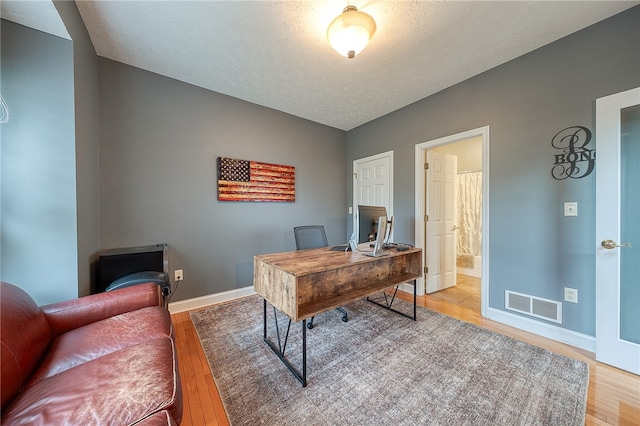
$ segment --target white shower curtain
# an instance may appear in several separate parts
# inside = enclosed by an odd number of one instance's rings
[[[474,172],[464,172],[458,174],[458,225],[457,252],[458,256],[465,255],[481,256],[482,224],[482,171],[476,171]]]

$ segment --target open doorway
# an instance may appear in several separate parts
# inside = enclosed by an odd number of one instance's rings
[[[456,163],[453,196],[454,225],[450,229],[454,246],[453,273],[455,273],[455,285],[430,293],[427,288],[430,297],[449,302],[464,307],[480,314],[481,308],[482,238],[482,136],[475,136],[470,138],[435,147],[427,152],[428,157],[432,151],[455,158]],[[427,244],[428,249],[432,246]]]
[[[488,235],[489,143],[489,128],[485,127],[416,145],[416,245],[423,248],[425,271],[418,289],[419,294],[429,293],[429,297],[438,298],[477,312],[484,316],[488,308]],[[428,157],[433,158],[435,154],[455,159],[456,166],[455,189],[453,197],[455,216],[452,222],[437,222],[438,213],[429,211],[434,209],[432,179],[428,174],[432,167],[426,165]],[[453,255],[443,253],[450,251],[449,245],[433,243],[444,233],[432,231],[443,226],[452,234],[452,240],[455,247]],[[445,270],[455,273],[455,285],[434,286],[434,282],[438,281]],[[442,200],[443,205],[452,203]]]

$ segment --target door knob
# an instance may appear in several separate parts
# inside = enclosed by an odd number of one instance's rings
[[[603,240],[600,245],[606,249],[613,249],[619,247],[632,248],[632,247],[631,243],[624,243],[618,244],[614,241],[609,239],[605,240]]]
[[[455,231],[460,228],[456,225],[454,225],[451,230],[451,231]]]

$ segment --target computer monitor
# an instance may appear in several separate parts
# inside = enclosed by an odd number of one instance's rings
[[[376,257],[383,256],[387,254],[383,252],[384,244],[385,237],[387,233],[388,225],[387,216],[380,216],[378,219],[378,230],[377,235],[374,246],[372,251],[364,254],[370,256]]]
[[[389,216],[387,223],[386,230],[383,242],[383,248],[387,248],[390,246],[391,240],[391,235],[393,224],[393,216],[391,216],[390,218]]]
[[[362,243],[376,240],[378,232],[378,221],[381,216],[387,217],[386,207],[382,206],[358,205],[358,243]]]

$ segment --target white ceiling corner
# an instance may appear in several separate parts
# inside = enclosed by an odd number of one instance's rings
[[[53,35],[66,39],[71,40],[64,24],[51,0],[2,0],[0,3],[0,18],[13,22]]]

